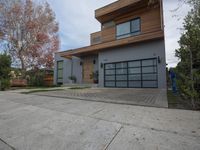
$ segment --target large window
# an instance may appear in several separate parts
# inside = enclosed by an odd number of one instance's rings
[[[63,79],[63,61],[57,61],[57,77],[58,81],[59,79]]]
[[[124,38],[140,34],[141,30],[141,22],[140,18],[138,18],[131,20],[131,21],[120,24],[118,24],[116,28],[117,28],[116,36],[118,40],[119,39]]]

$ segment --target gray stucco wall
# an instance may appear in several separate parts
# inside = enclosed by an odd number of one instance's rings
[[[159,56],[161,59],[161,63],[158,63],[158,88],[166,88],[166,66],[165,49],[165,45],[164,40],[155,40],[157,41],[153,41],[142,43],[140,43],[124,47],[111,49],[112,50],[107,50],[99,53],[99,86],[102,87],[104,86],[104,68],[101,68],[101,63],[107,63],[125,61],[132,60],[143,59],[154,58]]]
[[[71,59],[68,59],[61,57],[60,56],[57,52],[55,55],[54,72],[54,83],[56,86],[57,82],[63,82],[61,83],[65,84],[69,83],[69,76],[73,75],[76,76],[77,80],[77,83],[82,83],[82,66],[80,64],[80,60],[81,62],[80,58],[76,57],[73,57],[71,61]],[[62,59],[63,63],[63,79],[61,80],[57,80],[57,61],[61,61]],[[73,69],[72,67],[73,65]]]
[[[111,49],[100,52],[98,56],[94,56],[94,60],[97,62],[94,65],[94,71],[99,70],[99,87],[103,87],[104,85],[104,68],[101,68],[101,64],[108,63],[116,62],[133,60],[144,59],[154,58],[159,56],[161,60],[161,63],[158,63],[158,88],[166,88],[166,66],[165,51],[165,47],[164,40],[157,40],[153,41],[126,46],[124,47]],[[62,79],[63,84],[65,84],[69,83],[69,81],[68,77],[72,75],[75,75],[77,79],[77,83],[82,83],[82,66],[80,65],[81,59],[82,58],[74,57],[72,59],[67,59],[59,56],[59,54],[55,54],[54,78],[54,84],[57,84],[57,61],[63,60],[64,61],[63,68],[63,81]]]
[[[72,61],[71,59],[67,59],[62,57],[60,57],[59,53],[56,53],[55,56],[54,73],[54,82],[55,86],[58,82],[63,82],[61,83],[65,84],[69,83],[69,81],[68,77],[72,75],[76,76],[77,80],[77,83],[80,84],[82,83],[82,68],[81,64],[80,64],[82,60],[81,59],[81,58],[76,57],[72,57]],[[62,60],[63,62],[63,77],[62,81],[61,79],[57,80],[57,61],[61,61]],[[95,60],[94,68],[94,72],[97,71],[98,71],[99,66],[98,55],[94,55],[93,58],[93,60]]]
[[[80,63],[81,61],[81,59],[77,57],[74,57],[72,58],[73,62],[73,66],[72,64],[73,68],[72,71],[72,75],[76,76],[77,80],[77,83],[80,83],[78,84],[82,83],[82,67]]]

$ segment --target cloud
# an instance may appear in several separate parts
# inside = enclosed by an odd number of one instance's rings
[[[85,0],[61,0],[57,1],[53,0],[47,0],[50,4],[56,14],[56,17],[60,25],[61,50],[66,50],[80,47],[89,45],[90,41],[90,34],[100,30],[100,24],[94,17],[94,10],[116,1],[117,0],[89,0],[91,1]],[[175,66],[179,60],[175,56],[175,51],[179,46],[177,41],[179,40],[181,33],[180,28],[182,28],[183,19],[187,13],[190,8],[185,5],[182,6],[179,0],[164,0],[164,13],[165,31],[166,53],[167,63],[171,66]],[[175,12],[171,11],[180,6],[182,7],[177,11]],[[176,15],[178,17],[173,17]]]
[[[90,41],[90,34],[93,32],[99,31],[100,29],[100,24],[94,17],[94,10],[112,2],[116,1],[114,0],[109,0],[99,1],[95,0],[88,2],[88,0],[61,0],[57,1],[53,0],[48,0],[48,1],[55,12],[56,14],[57,19],[60,25],[61,48],[63,50],[64,50],[81,47],[84,46],[89,45]]]
[[[175,67],[179,60],[175,56],[175,49],[179,48],[179,46],[178,42],[180,38],[181,34],[181,28],[183,28],[183,22],[184,18],[187,14],[190,9],[189,7],[178,0],[164,0],[164,15],[165,33],[165,38],[166,56],[167,62],[170,68],[171,67]],[[180,7],[177,11],[176,9],[179,7]],[[175,9],[176,11],[174,11]]]

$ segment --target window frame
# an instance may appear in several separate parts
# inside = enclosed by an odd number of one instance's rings
[[[137,36],[137,35],[141,34],[141,17],[137,17],[128,21],[117,24],[116,25],[116,35],[115,33],[116,39],[121,39],[133,36]],[[123,34],[121,35],[117,35],[117,26],[125,23],[129,23],[130,25],[130,33]],[[136,20],[139,20],[139,30],[135,31],[132,31],[132,22]]]
[[[62,70],[63,73],[63,67],[64,69],[63,64],[64,66],[64,61],[62,60],[58,61],[57,60],[57,81],[60,80],[64,79],[63,78],[63,74],[61,78],[59,77],[58,76],[58,71]],[[59,68],[59,64],[58,66],[59,63],[62,63],[62,68]]]

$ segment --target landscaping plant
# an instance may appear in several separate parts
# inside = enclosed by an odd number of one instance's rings
[[[58,32],[59,28],[55,16],[55,14],[47,2],[43,2],[39,3],[33,0],[0,0],[0,32],[1,36],[0,41],[0,46],[6,49],[10,55],[12,59],[12,63],[17,65],[22,71],[22,76],[25,77],[26,70],[34,70],[35,68],[39,69],[44,68],[52,68],[54,63],[54,59],[53,57],[54,53],[59,49],[59,41]]]
[[[10,56],[5,53],[4,54],[0,54],[0,90],[4,90],[9,88],[10,84],[10,81],[9,74],[11,70],[11,60]]]
[[[176,55],[180,60],[176,68],[178,86],[180,91],[186,98],[191,100],[191,103],[194,109],[199,109],[200,107],[200,1],[198,0],[188,0],[187,3],[189,3],[192,8],[191,10],[186,17],[184,21],[184,31],[179,41],[180,48],[176,50]]]

